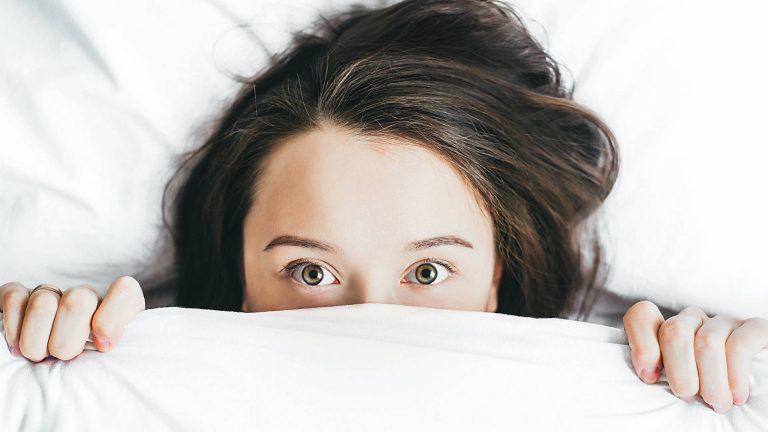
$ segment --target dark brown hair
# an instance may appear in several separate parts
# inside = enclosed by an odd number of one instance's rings
[[[618,155],[613,134],[597,115],[572,100],[573,87],[566,89],[557,63],[536,42],[512,8],[500,2],[473,0],[409,0],[375,10],[360,6],[321,20],[313,31],[295,35],[293,45],[246,84],[216,123],[203,146],[187,155],[167,188],[163,204],[175,188],[170,205],[173,224],[168,224],[174,247],[174,269],[167,285],[175,287],[177,306],[238,311],[243,301],[243,221],[250,208],[262,161],[277,142],[328,122],[364,135],[400,138],[425,146],[451,162],[478,194],[494,223],[498,254],[505,268],[498,292],[498,313],[537,317],[559,317],[572,306],[577,292],[596,293],[603,253],[595,235],[586,251],[582,249],[587,217],[597,209],[612,189],[618,171]]]

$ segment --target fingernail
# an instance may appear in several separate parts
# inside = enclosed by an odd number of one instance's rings
[[[19,346],[13,345],[10,348],[11,354],[16,357],[22,356],[21,355],[21,353],[18,347]]]
[[[733,401],[734,405],[743,405],[745,402],[747,398],[747,396],[746,395],[742,396],[741,394],[733,394]]]
[[[651,383],[656,379],[656,375],[658,370],[658,368],[652,369],[646,368],[642,368],[640,374],[641,378],[647,383]]]
[[[99,348],[99,346],[102,351],[108,351],[111,347],[111,343],[109,340],[102,338],[98,337],[94,337],[94,342],[97,346],[97,348]]]

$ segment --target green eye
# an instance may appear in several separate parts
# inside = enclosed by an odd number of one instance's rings
[[[315,285],[319,284],[322,280],[324,275],[321,267],[316,265],[307,265],[302,272],[302,277],[305,282],[310,285]]]
[[[333,274],[322,266],[314,263],[305,262],[294,265],[288,269],[291,277],[299,283],[312,286],[333,284],[337,281]]]
[[[412,271],[410,271],[406,277],[406,281],[425,285],[432,285],[441,282],[446,279],[453,270],[440,263],[434,262],[424,262],[415,267]]]
[[[426,284],[431,284],[437,277],[437,270],[434,265],[428,263],[419,265],[416,269],[416,277],[419,283]]]

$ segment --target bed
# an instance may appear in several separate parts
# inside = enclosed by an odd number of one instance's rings
[[[646,385],[633,372],[620,317],[628,305],[649,298],[669,313],[696,304],[709,314],[768,318],[768,283],[764,271],[768,238],[768,201],[763,199],[768,178],[763,127],[768,88],[753,81],[768,74],[768,58],[759,55],[768,30],[762,23],[766,6],[740,0],[724,5],[618,1],[516,0],[532,32],[567,70],[565,81],[576,81],[574,97],[600,114],[618,136],[623,165],[615,190],[595,217],[604,240],[609,267],[608,294],[588,322],[562,319],[539,319],[392,305],[367,304],[252,314],[173,308],[151,309],[138,314],[115,351],[104,354],[89,349],[72,361],[46,360],[38,364],[12,357],[0,343],[0,430],[435,430],[590,430],[768,431],[768,356],[765,349],[754,360],[748,403],[721,416],[701,400],[685,402],[672,396],[664,375],[658,384]],[[345,0],[276,2],[235,0],[97,2],[0,0],[0,280],[68,287],[88,282],[103,293],[117,275],[140,275],[160,262],[160,194],[177,155],[198,145],[208,123],[240,85],[232,77],[253,74],[319,11],[336,10],[354,2]]]

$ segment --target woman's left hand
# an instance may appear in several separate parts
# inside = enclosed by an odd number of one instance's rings
[[[733,404],[742,405],[749,395],[749,379],[753,357],[764,348],[768,348],[768,320],[757,318],[742,320],[723,315],[719,315],[709,318],[700,308],[693,306],[684,309],[677,315],[665,320],[658,307],[650,301],[640,301],[632,306],[623,317],[623,321],[631,351],[631,357],[636,373],[647,383],[656,383],[664,366],[669,385],[674,394],[684,400],[694,400],[698,394],[719,413],[726,413]]]

